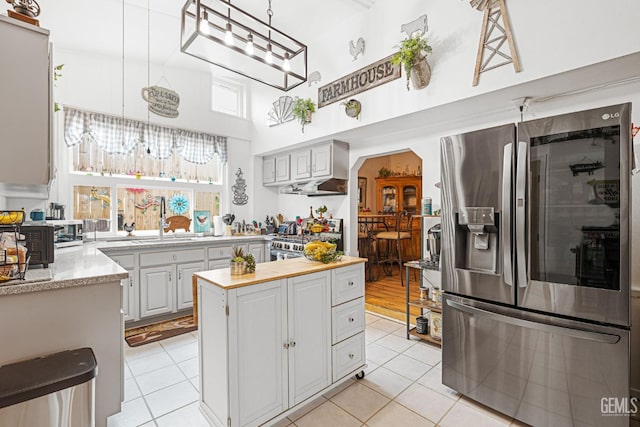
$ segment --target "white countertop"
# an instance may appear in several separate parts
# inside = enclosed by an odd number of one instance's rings
[[[226,244],[239,243],[247,241],[267,241],[272,239],[272,236],[260,235],[211,236],[197,237],[184,237],[180,235],[166,234],[163,240],[156,238],[135,236],[128,238],[123,238],[116,240],[98,240],[93,243],[87,235],[88,240],[84,244],[90,243],[107,252],[113,250],[140,249],[155,248],[169,245],[173,247],[178,246],[195,246],[199,244],[206,245],[217,244],[215,243]]]
[[[27,280],[31,277],[44,277],[40,281],[34,280],[28,280],[21,282],[10,281],[4,284],[0,282],[0,296],[42,291],[110,282],[117,282],[128,277],[128,272],[110,259],[104,252],[158,248],[165,246],[176,247],[239,243],[246,241],[266,241],[272,237],[261,235],[231,236],[184,237],[167,234],[163,240],[135,236],[125,240],[107,240],[87,241],[81,245],[55,249],[54,263],[49,265],[50,276],[39,272],[43,268],[35,265],[31,273],[27,272]]]

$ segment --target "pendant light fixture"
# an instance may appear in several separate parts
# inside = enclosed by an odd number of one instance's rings
[[[258,19],[232,4],[231,0],[207,0],[207,4],[200,0],[187,0],[182,9],[181,24],[181,51],[192,56],[276,88],[287,91],[307,81],[307,46],[272,26],[273,11],[269,0],[267,12],[268,23]]]

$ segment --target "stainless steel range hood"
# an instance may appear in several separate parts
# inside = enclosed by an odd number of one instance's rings
[[[348,181],[343,179],[331,178],[324,180],[319,180],[311,181],[306,183],[292,184],[282,188],[281,187],[280,194],[290,194],[305,195],[310,197],[319,196],[346,195],[347,193],[347,187]]]

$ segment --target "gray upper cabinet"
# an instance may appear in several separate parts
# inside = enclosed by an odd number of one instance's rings
[[[263,185],[282,185],[292,183],[305,183],[312,180],[333,178],[342,179],[348,179],[348,173],[349,151],[348,144],[340,141],[330,141],[312,145],[295,151],[290,154],[275,155],[263,158]]]
[[[4,59],[0,71],[0,91],[5,102],[0,103],[0,127],[2,134],[2,157],[7,159],[0,171],[0,195],[10,195],[18,190],[21,194],[32,192],[46,198],[48,194],[48,186],[52,177],[52,115],[53,111],[50,56],[49,31],[5,16],[0,16],[0,55]],[[15,190],[12,185],[20,185]]]
[[[348,179],[348,166],[349,152],[347,143],[336,141],[332,141],[311,146],[311,147],[296,151],[292,155],[292,170],[293,180],[298,181],[306,181],[316,178],[329,178]]]
[[[285,155],[281,155],[268,157],[263,158],[263,184],[266,185],[272,184],[279,185],[290,181],[290,158],[289,153]]]

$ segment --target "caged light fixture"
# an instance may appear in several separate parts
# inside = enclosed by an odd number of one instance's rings
[[[276,88],[287,91],[307,81],[307,46],[275,28],[271,24],[273,13],[270,0],[267,9],[268,23],[249,14],[231,3],[230,0],[204,0],[187,0],[182,9],[181,22],[181,51],[192,56]]]

